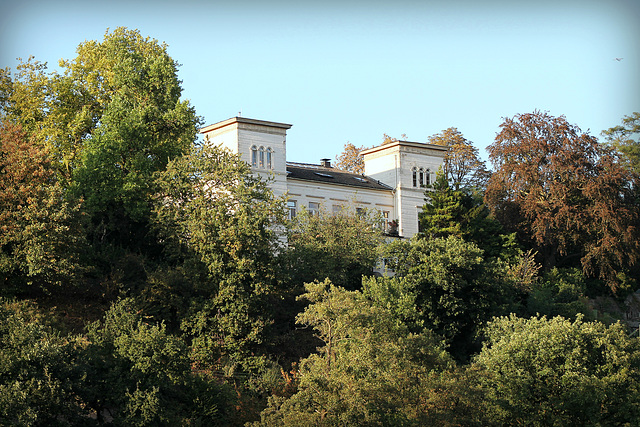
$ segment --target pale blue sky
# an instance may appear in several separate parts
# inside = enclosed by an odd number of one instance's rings
[[[102,40],[106,29],[127,26],[169,45],[169,54],[182,65],[178,73],[183,82],[183,97],[190,100],[208,125],[241,114],[246,117],[293,124],[287,139],[288,160],[317,163],[321,157],[335,158],[348,140],[359,147],[380,144],[384,133],[397,137],[404,133],[413,141],[426,141],[427,137],[454,125],[482,151],[493,141],[503,118],[539,109],[566,118],[597,137],[603,129],[619,124],[622,117],[640,109],[640,0],[436,1],[303,1],[299,0],[259,1],[66,1],[0,0],[0,66],[15,68],[17,58],[31,55],[55,68],[59,59],[73,59],[77,45],[85,40]]]

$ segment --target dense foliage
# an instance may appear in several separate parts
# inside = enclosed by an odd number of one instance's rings
[[[485,199],[493,214],[511,231],[519,233],[521,238],[538,251],[543,268],[550,269],[556,266],[572,266],[579,262],[585,274],[605,279],[613,290],[626,285],[624,277],[638,260],[640,254],[639,221],[637,176],[617,161],[616,157],[593,137],[581,131],[578,127],[568,123],[564,117],[553,117],[546,113],[534,112],[505,120],[495,141],[488,149],[496,170],[489,181]]]
[[[615,126],[601,133],[605,138],[608,145],[612,146],[620,155],[625,165],[636,174],[640,174],[640,112],[634,112],[633,114],[624,117],[622,121],[622,125]]]
[[[378,258],[378,248],[383,240],[381,229],[382,218],[375,211],[369,210],[361,211],[345,206],[338,215],[332,215],[322,209],[318,216],[306,210],[299,212],[288,225],[287,237],[288,247],[285,258],[290,276],[288,280],[301,286],[305,282],[321,281],[328,278],[336,285],[352,290],[360,288],[362,276],[370,273],[376,265]]]
[[[494,403],[491,408],[497,421],[503,425],[528,425],[537,426],[560,425],[624,425],[630,421],[640,419],[640,354],[637,339],[630,339],[620,323],[608,327],[599,322],[584,322],[579,318],[574,322],[560,317],[523,319],[513,316],[493,319],[486,329],[487,338],[482,351],[475,361],[487,374],[480,377],[489,398]]]
[[[64,281],[71,281],[80,268],[79,254],[84,244],[78,200],[68,196],[57,178],[55,165],[47,149],[32,143],[19,125],[2,122],[0,126],[0,280],[5,291],[19,292],[24,285],[36,285],[45,289]]]
[[[251,174],[249,166],[237,157],[221,149],[204,146],[169,163],[166,170],[157,175],[158,187],[155,222],[164,243],[166,257],[183,274],[188,275],[193,287],[189,311],[182,319],[182,327],[191,337],[194,360],[202,367],[217,369],[234,369],[259,355],[258,345],[263,342],[264,329],[270,322],[269,297],[273,294],[276,280],[276,257],[280,244],[275,229],[284,221],[284,201],[276,199],[268,189],[267,184]],[[163,305],[160,297],[154,304]]]
[[[490,174],[486,169],[485,162],[480,159],[478,149],[469,141],[464,136],[457,128],[452,127],[442,131],[440,134],[431,135],[428,139],[429,143],[437,145],[445,146],[449,148],[445,156],[442,168],[445,176],[450,185],[456,190],[465,189],[469,190],[474,189],[483,189]]]
[[[399,241],[391,244],[385,254],[389,260],[389,265],[396,275],[403,278],[410,286],[404,291],[411,293],[415,301],[415,310],[420,324],[442,336],[449,345],[449,350],[456,358],[465,359],[474,349],[479,328],[493,316],[506,313],[516,291],[511,281],[506,278],[506,268],[502,265],[484,258],[483,251],[475,244],[454,236],[445,238],[419,239],[408,242]]]
[[[312,303],[297,318],[298,323],[313,327],[323,344],[318,353],[311,355],[300,362],[297,392],[288,399],[272,398],[269,406],[263,413],[260,425],[278,426],[294,425],[422,425],[429,420],[429,413],[423,405],[428,403],[430,391],[426,385],[437,381],[439,371],[450,366],[451,362],[439,340],[428,329],[415,334],[389,311],[371,301],[358,291],[347,291],[332,284],[328,280],[323,283],[316,282],[305,285],[307,292],[301,296]]]
[[[559,118],[536,112],[506,119],[489,153],[496,168],[485,192],[486,171],[476,149],[453,127],[429,140],[450,147],[443,171],[426,191],[419,235],[410,241],[386,236],[377,212],[356,210],[346,202],[343,212],[303,212],[287,221],[285,204],[239,157],[222,149],[194,143],[199,117],[181,94],[176,62],[168,56],[166,45],[120,27],[100,41],[82,42],[74,60],[61,61],[59,73],[31,58],[12,71],[0,70],[0,425],[255,425],[274,426],[343,425],[464,426],[519,425],[635,425],[640,417],[640,341],[619,320],[638,285],[638,234],[637,112],[605,133],[607,146]],[[358,170],[358,148],[345,145],[344,167]]]

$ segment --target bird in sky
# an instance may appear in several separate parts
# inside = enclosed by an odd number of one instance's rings
[[[623,58],[615,58],[616,61],[620,62]]]

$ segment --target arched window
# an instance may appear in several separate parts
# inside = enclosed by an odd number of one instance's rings
[[[412,170],[412,177],[413,187],[417,187],[417,169],[415,166]]]
[[[258,163],[257,148],[256,146],[252,146],[251,149],[251,164],[253,167],[257,167]]]
[[[266,167],[267,169],[271,169],[273,168],[272,161],[272,149],[269,147],[268,146],[266,153]]]
[[[264,168],[265,162],[265,151],[264,147],[260,147],[259,152],[259,166],[260,168]]]
[[[419,171],[419,179],[420,187],[424,187],[425,183],[425,172],[423,168],[420,168]]]
[[[425,185],[431,185],[431,173],[429,169],[426,169],[425,174]]]

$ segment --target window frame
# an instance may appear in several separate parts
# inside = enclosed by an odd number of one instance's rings
[[[313,215],[319,215],[321,203],[319,202],[310,202],[312,201],[308,202],[308,209],[310,214]]]
[[[273,152],[271,148],[269,147],[267,147],[266,154],[266,168],[269,169],[273,169],[273,160],[272,156]]]
[[[256,147],[255,145],[251,147],[251,164],[253,167],[257,167],[258,165],[258,156],[257,151],[258,153],[257,145]]]
[[[288,215],[289,219],[292,220],[297,214],[297,201],[295,200],[289,200],[287,201]]]

